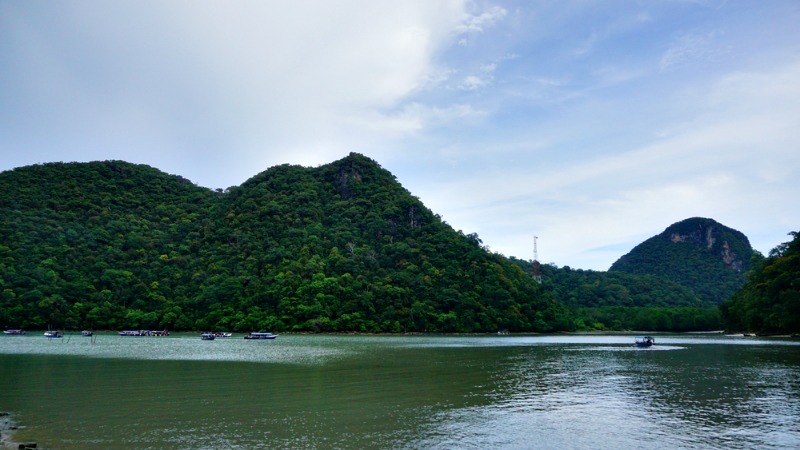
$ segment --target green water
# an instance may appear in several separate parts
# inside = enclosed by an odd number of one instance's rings
[[[22,337],[0,336],[0,411],[9,411],[23,427],[14,437],[19,441],[32,441],[50,449],[283,448],[800,448],[800,342],[792,340],[683,335],[657,337],[657,345],[650,349],[635,349],[632,336],[509,336],[469,337],[320,336],[287,335],[272,341],[247,341],[239,337],[202,342],[197,335],[135,338],[106,334],[93,339],[74,336],[51,341],[34,332]]]

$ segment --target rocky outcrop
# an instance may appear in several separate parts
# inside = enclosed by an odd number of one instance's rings
[[[675,224],[661,234],[674,244],[692,244],[705,249],[718,256],[720,260],[724,262],[727,268],[739,272],[743,270],[745,263],[743,256],[733,249],[726,235],[732,235],[738,241],[747,241],[748,257],[752,252],[746,237],[741,233],[724,226],[711,219],[701,218],[691,218]]]

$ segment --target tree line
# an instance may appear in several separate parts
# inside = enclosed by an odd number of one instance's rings
[[[756,253],[751,262],[752,268],[747,277],[747,281],[743,287],[720,307],[723,319],[727,328],[736,331],[752,332],[762,334],[800,334],[800,232],[789,232],[792,240],[779,245],[772,249],[767,257]]]

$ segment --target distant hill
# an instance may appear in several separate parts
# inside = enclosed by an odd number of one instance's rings
[[[478,235],[454,230],[399,184],[393,175],[369,158],[353,153],[343,159],[317,168],[284,165],[270,168],[240,185],[221,192],[198,187],[186,179],[146,166],[119,161],[40,164],[0,173],[0,327],[81,329],[166,328],[173,330],[222,329],[236,331],[271,330],[393,332],[473,332],[506,329],[514,331],[552,331],[572,328],[567,309],[509,260],[485,250]]]
[[[609,273],[620,272],[636,275],[652,275],[682,285],[696,294],[704,303],[718,305],[738,290],[745,283],[745,274],[749,269],[753,250],[746,236],[740,232],[707,218],[690,218],[671,225],[661,233],[639,244],[627,254],[618,259],[609,269]]]
[[[544,289],[553,293],[556,299],[571,307],[663,307],[667,308],[680,307],[704,307],[709,306],[688,288],[668,280],[652,275],[637,275],[620,272],[610,272],[576,269],[546,264],[541,266],[541,271]],[[528,274],[531,270],[531,262],[510,258]]]
[[[609,272],[575,269],[547,264],[541,266],[542,286],[545,291],[552,293],[557,300],[565,304],[572,312],[574,327],[580,330],[642,330],[665,331],[703,331],[718,330],[722,328],[720,313],[716,307],[705,302],[689,289],[673,282],[653,275],[635,275],[622,272]],[[531,269],[531,262],[512,258],[527,274]]]

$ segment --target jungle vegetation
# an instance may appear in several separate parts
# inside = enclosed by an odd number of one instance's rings
[[[792,240],[779,245],[770,251],[767,257],[756,252],[751,261],[751,268],[744,286],[729,299],[721,305],[722,316],[727,330],[750,332],[761,334],[800,334],[800,232],[789,232]]]
[[[341,160],[314,168],[286,165],[270,168],[236,187],[212,190],[148,166],[118,161],[40,164],[0,173],[0,326],[9,328],[124,329],[402,333],[407,332],[545,332],[591,330],[637,330],[676,331],[721,329],[722,319],[717,305],[734,286],[741,286],[750,263],[742,263],[740,256],[753,253],[745,237],[708,219],[692,219],[673,225],[658,243],[647,241],[619,260],[609,273],[542,265],[543,284],[530,278],[531,262],[489,252],[477,234],[455,230],[401,186],[393,175],[365,156],[352,153]],[[784,306],[765,312],[763,300],[755,301],[758,289],[749,285],[722,308],[727,324],[777,330],[776,317],[794,307],[792,292],[776,287]],[[773,266],[793,248],[788,243],[768,259],[753,258],[754,271]],[[763,312],[773,318],[755,325],[753,316]],[[679,264],[692,269],[676,277]]]
[[[40,164],[0,173],[0,326],[25,328],[106,329],[133,328],[183,330],[218,329],[235,331],[482,332],[499,330],[551,332],[573,328],[569,310],[505,257],[486,251],[478,235],[456,231],[402,187],[393,175],[363,155],[351,154],[347,158],[317,168],[283,165],[266,170],[239,186],[214,191],[146,166],[118,161]]]
[[[719,305],[743,285],[753,251],[746,236],[711,219],[694,217],[672,224],[661,233],[646,240],[616,261],[607,272],[576,270],[548,265],[541,266],[546,289],[571,309],[577,329],[602,330],[710,331],[723,329],[723,323]],[[530,268],[516,261],[525,271]]]
[[[610,267],[609,272],[621,272],[637,275],[654,275],[686,287],[701,299],[704,305],[719,305],[743,285],[753,251],[748,239],[743,233],[725,226],[711,219],[695,217],[672,224],[661,233],[646,240],[621,257]]]
[[[678,331],[702,331],[721,330],[722,324],[718,308],[699,297],[688,288],[662,277],[654,275],[637,275],[620,272],[609,272],[575,269],[566,266],[560,268],[553,264],[543,264],[541,268],[543,290],[553,293],[554,297],[570,309],[574,328],[585,331],[627,330]],[[525,271],[530,272],[531,262],[510,258]]]

